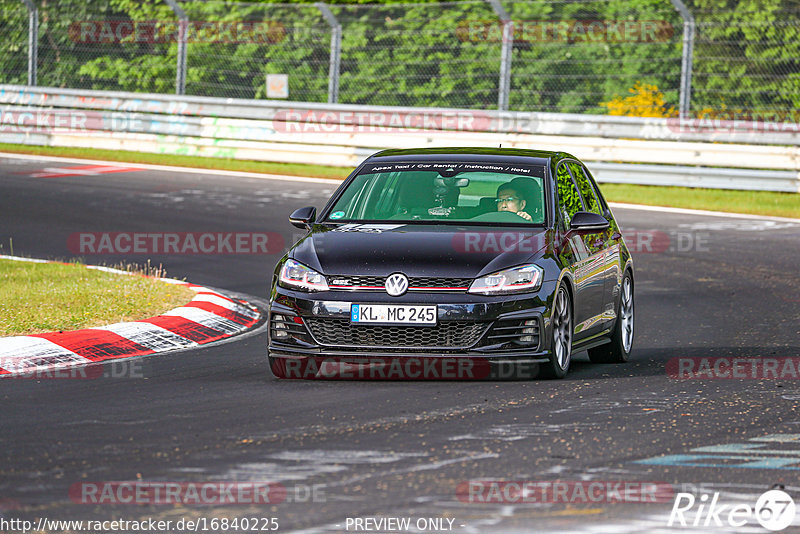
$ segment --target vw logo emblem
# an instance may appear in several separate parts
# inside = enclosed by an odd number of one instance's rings
[[[388,277],[385,283],[385,289],[390,296],[402,296],[408,289],[408,279],[403,273],[395,273]]]

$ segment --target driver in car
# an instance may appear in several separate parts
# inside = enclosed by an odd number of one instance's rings
[[[514,213],[528,221],[532,220],[531,215],[524,211],[527,203],[517,190],[513,188],[513,184],[509,182],[502,185],[498,188],[496,201],[497,207],[497,211],[506,211]]]

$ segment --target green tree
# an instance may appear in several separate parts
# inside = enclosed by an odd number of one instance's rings
[[[607,113],[604,103],[625,95],[637,83],[661,90],[665,111],[678,106],[682,21],[668,0],[593,0],[570,2],[503,0],[515,24],[510,100],[510,109],[584,113]],[[496,108],[502,39],[501,25],[487,2],[429,2],[409,4],[402,0],[332,0],[332,9],[343,26],[340,102],[358,104],[486,108]],[[796,0],[692,0],[689,6],[697,21],[693,82],[693,111],[730,110],[784,116],[800,108],[800,10]],[[245,3],[191,0],[181,4],[193,22],[265,22],[267,38],[222,40],[196,35],[187,44],[187,94],[242,98],[265,98],[266,73],[288,73],[290,100],[323,102],[327,100],[330,29],[319,11],[309,0],[291,4],[269,1]],[[81,39],[80,24],[87,22],[156,22],[161,32],[175,27],[176,17],[164,0],[36,0],[40,8],[39,85],[47,86],[170,93],[174,91],[178,45],[174,39],[149,41]],[[20,0],[0,0],[0,82],[24,83],[26,78],[27,38],[26,10]],[[656,34],[617,33],[624,24],[639,30],[652,23],[658,23]],[[610,26],[597,40],[592,28],[597,24]],[[567,32],[553,31],[553,25],[567,25]]]
[[[693,88],[693,109],[720,109],[723,105],[740,116],[753,114],[755,118],[786,118],[787,114],[800,107],[800,5],[794,0],[694,0],[690,7],[694,12],[698,25],[694,59]]]

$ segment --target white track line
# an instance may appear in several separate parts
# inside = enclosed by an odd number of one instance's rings
[[[238,171],[233,171],[161,165],[106,161],[63,157],[8,153],[0,152],[0,158],[49,161],[103,165],[129,165],[134,166],[138,169],[165,171],[169,172],[231,176],[285,181],[319,183],[326,184],[340,184],[343,180],[269,174]]]
[[[142,169],[181,173],[218,175],[297,182],[332,184],[340,184],[342,180],[246,172],[159,165],[126,163]],[[609,202],[610,207],[625,209],[631,209],[702,216],[709,216],[761,220],[770,220],[800,223],[800,219],[712,211],[632,204]],[[37,160],[104,165],[122,164],[127,162],[117,162],[48,156],[8,153],[0,152],[0,158],[18,159],[35,161]]]
[[[772,220],[776,221],[800,223],[800,219],[789,218],[761,215],[733,213],[668,207],[610,202],[608,203],[612,208],[629,209],[691,215],[723,217],[756,220]]]

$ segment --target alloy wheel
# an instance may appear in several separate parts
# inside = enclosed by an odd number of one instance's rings
[[[634,331],[634,309],[632,285],[629,277],[625,277],[623,284],[620,310],[622,331],[622,340],[623,348],[626,353],[630,351],[632,346]]]
[[[557,365],[562,369],[566,369],[569,364],[572,341],[572,315],[567,292],[563,287],[558,290],[553,314],[554,344],[553,348]]]

